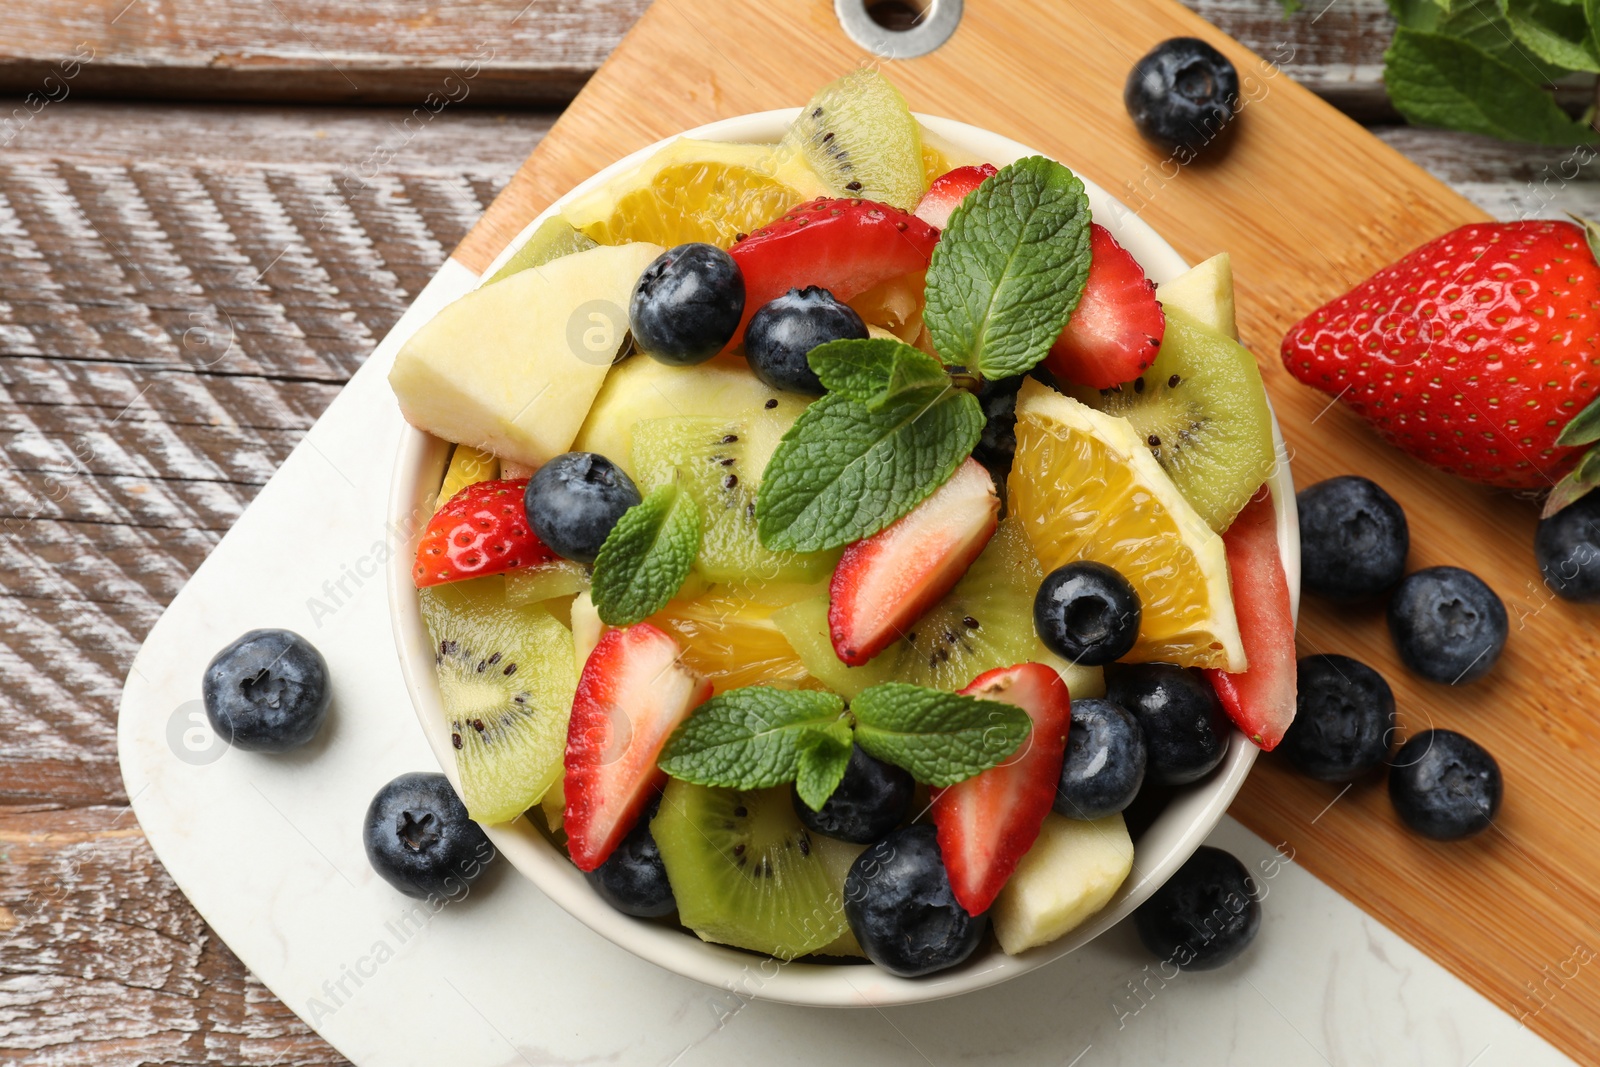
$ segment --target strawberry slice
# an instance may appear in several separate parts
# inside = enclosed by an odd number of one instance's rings
[[[1155,295],[1155,287],[1131,254],[1120,246],[1105,227],[1091,223],[1092,261],[1082,299],[1044,362],[1048,369],[1061,379],[1098,389],[1110,388],[1138,377],[1155,359],[1165,332],[1165,315]]]
[[[982,465],[968,457],[939,489],[890,526],[846,548],[834,572],[830,586],[829,624],[832,643],[839,660],[853,667],[863,664],[892,644],[913,622],[951,590],[986,545],[996,529],[999,501],[993,479]]]
[[[1297,664],[1290,596],[1276,535],[1276,516],[1269,488],[1263,487],[1223,534],[1235,609],[1249,668],[1242,674],[1230,674],[1213,668],[1205,671],[1231,720],[1259,747],[1270,752],[1276,746],[1295,717],[1297,694]]]
[[[966,166],[954,169],[935,179],[915,209],[916,217],[943,231],[953,210],[986,179],[997,174],[997,168],[990,163],[974,166]]]
[[[1071,716],[1069,689],[1054,669],[1036,662],[986,671],[961,692],[966,695],[1021,707],[1032,718],[1032,730],[1019,752],[1002,764],[949,787],[931,790],[931,807],[941,853],[958,903],[972,916],[987,910],[1032,844],[1052,806],[1060,777]]]
[[[496,574],[553,560],[557,556],[535,535],[526,517],[523,501],[527,478],[474,483],[463,488],[433,515],[420,540],[413,572],[417,588]]]
[[[711,683],[680,663],[681,649],[673,638],[653,625],[645,623],[606,632],[585,663],[573,702],[564,757],[564,822],[571,859],[580,870],[591,871],[603,863],[632,827],[666,776],[657,766],[658,755],[673,730],[712,693]]]
[[[744,316],[729,346],[737,346],[752,315],[767,303],[794,288],[820,286],[844,303],[888,281],[926,270],[939,232],[917,217],[892,206],[865,200],[824,198],[802,204],[772,224],[755,231],[728,250],[743,274],[746,296]]]

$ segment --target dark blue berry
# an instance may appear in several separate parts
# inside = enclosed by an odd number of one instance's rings
[[[203,673],[202,694],[207,717],[218,736],[235,747],[247,751],[280,752],[304,745],[316,735],[327,714],[331,698],[327,664],[315,647],[294,632],[274,629],[250,630],[216,654]]]
[[[994,380],[984,380],[977,394],[986,420],[978,445],[974,448],[973,456],[993,472],[1002,476],[1011,469],[1016,445],[1015,429],[1017,396],[1023,376]]]
[[[630,328],[637,348],[658,361],[673,365],[693,365],[710,359],[727,345],[736,331],[745,309],[745,285],[739,267],[725,251],[706,243],[689,243],[670,248],[644,269],[634,289],[629,308]]]
[[[1473,682],[1494,667],[1508,636],[1508,617],[1502,601],[1480,578],[1461,568],[1442,566],[1416,571],[1401,582],[1390,601],[1387,614],[1388,626],[1399,656],[1408,668],[1435,682],[1454,685]]]
[[[955,899],[937,842],[935,827],[925,823],[897,830],[864,851],[854,861],[844,881],[844,909],[851,928],[866,955],[879,966],[900,977],[917,977],[955,966],[971,956],[988,929],[988,915],[970,916]]]
[[[1202,971],[1218,968],[1237,958],[1254,939],[1260,927],[1262,910],[1255,885],[1244,865],[1229,852],[1203,845],[1135,912],[1135,927],[1148,951],[1183,970]]]
[[[1204,777],[1222,761],[1229,743],[1228,719],[1211,686],[1198,671],[1167,664],[1153,663],[1122,666],[1107,675],[1107,698],[1134,714],[1143,730],[1147,748],[1147,773],[1151,780],[1164,785],[1184,785]]]
[[[1196,38],[1182,37],[1165,40],[1137,62],[1130,73],[1124,89],[1124,104],[1141,135],[1170,150],[1183,149],[1195,154],[1212,142],[1234,118],[1240,101],[1240,81],[1236,70],[1229,60],[1209,44]]]
[[[1350,782],[1372,771],[1386,759],[1395,722],[1395,703],[1390,687],[1380,674],[1365,664],[1340,654],[1306,656],[1298,661],[1296,715],[1277,749],[1305,776],[1328,782]]]
[[[1108,700],[1089,698],[1073,701],[1066,751],[1053,810],[1071,819],[1094,820],[1125,810],[1142,787],[1146,769],[1147,753],[1143,730],[1131,712]]]
[[[613,527],[627,510],[641,501],[641,494],[627,474],[603,455],[572,451],[556,457],[535,472],[525,490],[525,509],[528,521],[541,541],[556,553],[570,560],[592,563]]]
[[[1071,662],[1087,666],[1102,666],[1120,658],[1130,652],[1137,638],[1142,611],[1139,596],[1129,581],[1113,568],[1100,562],[1081,560],[1065,564],[1046,576],[1036,594],[1033,611],[1036,634],[1049,650]]]
[[[369,861],[378,874],[403,894],[418,898],[443,897],[458,899],[494,858],[496,852],[481,828],[468,817],[467,811],[444,774],[415,772],[400,775],[378,790],[367,810],[362,838]]]
[[[1600,602],[1600,492],[1592,492],[1539,523],[1535,539],[1535,553],[1543,577],[1553,592],[1566,599],[1581,602]]]
[[[676,911],[675,898],[667,877],[667,872],[649,825],[660,805],[658,793],[633,828],[600,866],[586,876],[601,897],[614,908],[628,915],[646,918],[665,916]]]
[[[1389,775],[1389,794],[1398,816],[1415,832],[1437,840],[1451,840],[1474,835],[1488,828],[1499,809],[1503,795],[1503,782],[1498,764],[1486,750],[1465,736],[1450,730],[1432,729],[1414,736],[1396,753]]]
[[[1303,589],[1334,601],[1353,602],[1374,598],[1393,587],[1403,577],[1409,546],[1408,523],[1398,502],[1371,480],[1354,475],[1332,478],[1311,486],[1297,493],[1300,533]]]
[[[746,330],[744,343],[746,358],[753,372],[765,383],[774,388],[820,396],[825,390],[807,361],[807,354],[817,346],[834,340],[867,338],[870,334],[858,313],[826,289],[812,286],[802,289],[792,289],[755,311]]]
[[[874,842],[896,827],[909,816],[914,797],[914,781],[907,771],[873,758],[858,746],[853,746],[845,774],[839,785],[820,810],[814,811],[795,794],[794,807],[803,825],[816,832],[835,839],[861,844]]]

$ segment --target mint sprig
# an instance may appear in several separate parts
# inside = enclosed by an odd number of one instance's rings
[[[932,255],[927,274],[925,320],[935,348],[946,362],[978,370],[986,378],[1004,378],[1024,373],[1043,360],[1081,298],[1091,262],[1090,211],[1083,185],[1065,166],[1043,157],[1027,157],[1007,166],[981,184],[955,210]]]
[[[886,683],[864,690],[850,705],[856,725],[855,740],[868,754],[908,770],[916,780],[937,787],[953,785],[1001,763],[1015,753],[1031,730],[1031,720],[1025,711],[1012,705],[901,683]]]
[[[668,740],[657,763],[670,776],[696,784],[733,789],[763,789],[793,780],[800,798],[814,810],[820,810],[843,780],[854,742],[875,757],[906,769],[919,781],[938,787],[953,785],[1001,763],[1015,753],[1032,729],[1028,714],[1012,705],[901,683],[887,683],[864,690],[848,708],[836,694],[759,686],[730,690],[702,703]]]
[[[920,350],[897,339],[870,338],[831,341],[813,348],[807,356],[808,363],[828,391],[846,396],[875,413],[899,401],[918,398],[932,399],[949,387],[950,379],[940,362]]]
[[[601,620],[611,626],[629,626],[661,610],[676,594],[688,576],[700,547],[702,532],[699,509],[691,497],[675,481],[657,487],[641,503],[629,509],[610,531],[595,561],[591,595]]]
[[[808,750],[820,744],[813,738],[834,739],[842,728],[847,739],[850,727],[842,718],[845,702],[835,694],[758,686],[730,690],[701,704],[669,739],[658,762],[661,769],[673,777],[698,784],[740,789],[763,789],[794,779],[801,764],[802,746]]]
[[[769,549],[810,552],[837,547],[871,536],[904,515],[946,481],[979,440],[985,420],[977,398],[947,382],[937,389],[916,389],[885,401],[878,411],[844,393],[830,393],[812,404],[784,435],[766,469],[758,492],[756,517],[760,542]]]

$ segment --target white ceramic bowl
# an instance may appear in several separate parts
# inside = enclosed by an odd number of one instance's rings
[[[570,861],[526,820],[485,829],[505,858],[569,913],[620,947],[680,975],[768,1000],[811,1006],[891,1005],[929,1001],[990,986],[1036,969],[1085,944],[1132,912],[1187,859],[1223,815],[1255,760],[1257,749],[1235,730],[1224,763],[1204,781],[1181,791],[1137,840],[1133,874],[1103,911],[1058,941],[1014,957],[1003,954],[992,942],[961,966],[923,979],[900,979],[870,964],[777,963],[769,958],[705,942],[675,927],[627,917],[605,904]],[[392,618],[403,674],[422,726],[445,773],[456,782],[455,764],[433,667],[432,643],[421,617],[411,572],[416,537],[390,560],[388,579]],[[399,451],[391,495],[390,520],[398,530],[409,516],[426,512],[440,484],[450,446],[420,431],[410,430]],[[1158,283],[1185,271],[1185,262],[1155,231],[1101,189],[1085,180],[1095,220],[1108,227]],[[975,157],[1002,165],[1037,152],[1009,139],[951,120],[919,116],[926,127]],[[1299,582],[1299,544],[1292,485],[1282,439],[1274,425],[1280,461],[1272,485],[1284,564],[1297,610]],[[685,136],[728,141],[776,142],[799,109],[785,109],[727,119],[685,132]],[[638,163],[668,142],[662,141],[615,163],[579,185],[531,223],[483,275],[490,276],[560,204]]]

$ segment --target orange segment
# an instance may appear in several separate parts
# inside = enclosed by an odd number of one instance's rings
[[[1018,519],[1046,572],[1073,560],[1092,559],[1114,567],[1131,582],[1141,597],[1142,615],[1139,638],[1127,660],[1141,662],[1157,661],[1242,672],[1247,665],[1232,602],[1223,543],[1182,496],[1125,419],[1095,411],[1030,379],[1022,384],[1017,407],[1017,450],[1007,489],[1010,513]]]

